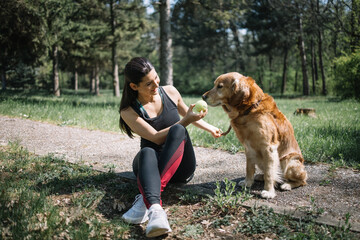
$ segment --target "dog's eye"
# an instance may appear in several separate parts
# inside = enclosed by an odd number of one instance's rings
[[[222,85],[218,85],[217,88],[220,89],[224,86]]]

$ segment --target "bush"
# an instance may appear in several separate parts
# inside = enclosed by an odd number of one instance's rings
[[[35,84],[35,72],[32,66],[27,65],[21,62],[15,66],[15,68],[6,72],[7,76],[7,87],[20,88],[25,88],[31,86]]]
[[[356,99],[360,99],[360,48],[350,55],[340,57],[335,60],[335,88],[334,90],[336,94],[344,98],[350,98],[355,97]]]

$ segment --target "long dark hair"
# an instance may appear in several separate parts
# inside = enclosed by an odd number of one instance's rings
[[[147,58],[140,57],[133,58],[126,64],[124,72],[125,80],[120,106],[119,113],[123,110],[128,108],[130,106],[135,102],[137,98],[138,92],[133,90],[130,86],[130,83],[133,83],[137,85],[141,82],[143,77],[147,75],[154,67]],[[125,122],[122,118],[120,113],[119,126],[122,132],[124,132],[131,138],[133,138],[133,132],[129,126]]]

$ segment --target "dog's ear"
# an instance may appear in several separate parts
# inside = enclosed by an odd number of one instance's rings
[[[248,85],[244,79],[241,79],[235,78],[232,84],[232,88],[234,93],[231,98],[230,102],[235,103],[239,103],[245,101],[249,98],[250,94],[250,89]]]
[[[243,98],[247,98],[250,94],[250,89],[247,83],[243,80],[237,78],[233,81],[232,86],[233,90],[235,94],[240,94]]]
[[[239,89],[240,88],[239,85],[240,83],[238,78],[235,78],[232,84],[232,90],[236,93]]]

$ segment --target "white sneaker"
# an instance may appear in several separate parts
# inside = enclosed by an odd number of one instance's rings
[[[149,209],[149,220],[148,224],[146,228],[146,237],[155,237],[163,235],[171,232],[172,231],[169,224],[166,213],[165,212],[163,208],[158,204],[153,204]]]
[[[134,224],[140,224],[146,222],[148,219],[148,211],[143,200],[143,196],[140,194],[139,193],[136,197],[132,207],[124,214],[123,213],[122,220],[123,218],[126,222]]]

